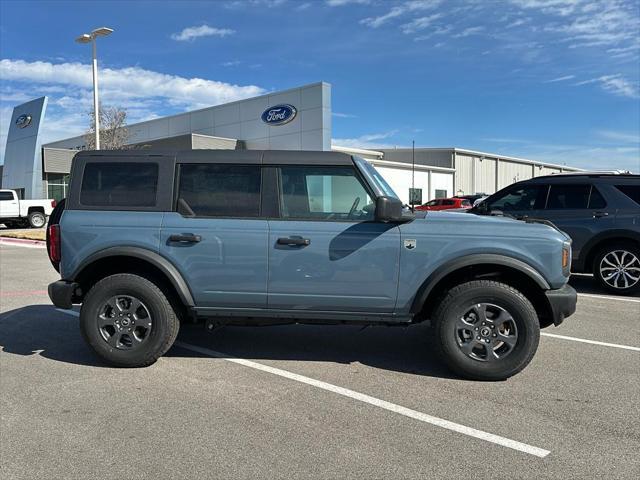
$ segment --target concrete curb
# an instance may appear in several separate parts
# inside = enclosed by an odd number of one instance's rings
[[[28,246],[35,246],[39,247],[46,248],[46,241],[26,239],[19,239],[10,237],[6,237],[0,236],[0,243],[6,244],[10,244]]]

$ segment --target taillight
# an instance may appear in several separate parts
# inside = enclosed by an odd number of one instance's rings
[[[51,207],[54,208],[57,206],[57,202],[54,198],[51,202]]]
[[[55,224],[48,227],[49,239],[49,256],[51,261],[55,263],[59,263],[61,259],[61,245],[60,224]]]

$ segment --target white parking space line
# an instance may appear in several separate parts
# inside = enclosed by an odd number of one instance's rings
[[[459,424],[414,410],[364,394],[348,389],[284,370],[244,359],[235,357],[209,349],[177,341],[175,346],[258,370],[302,383],[331,392],[365,403],[426,423],[469,436],[542,458],[546,457],[550,451],[486,432]],[[78,311],[57,309],[63,313],[79,317]]]
[[[625,345],[609,343],[579,338],[542,332],[541,331],[541,335],[553,338],[572,341],[591,344],[596,345],[616,348],[634,351],[640,351],[640,347],[629,346]]]
[[[241,358],[236,358],[213,350],[180,342],[175,342],[176,346],[199,353],[218,358],[234,363],[309,385],[327,391],[365,403],[426,423],[492,443],[542,458],[546,457],[550,451],[486,432],[469,427],[417,411],[358,392],[308,377]]]
[[[593,294],[578,293],[578,297],[582,297],[598,299],[610,300],[619,301],[623,301],[635,303],[640,303],[640,298],[632,298],[617,296],[613,296]]]

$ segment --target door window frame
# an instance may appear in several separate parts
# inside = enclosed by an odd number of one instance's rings
[[[176,170],[174,177],[174,193],[172,203],[172,211],[179,214],[184,218],[199,219],[225,219],[230,220],[234,219],[243,220],[264,220],[268,217],[264,214],[265,196],[264,198],[265,184],[265,167],[259,164],[253,163],[235,163],[213,162],[182,162],[175,165]],[[194,213],[194,215],[186,215],[180,212],[178,208],[178,203],[180,196],[180,188],[181,168],[186,165],[205,165],[245,167],[257,167],[260,174],[260,183],[258,195],[259,203],[259,212],[258,216],[249,216],[245,217],[236,215],[199,215]]]
[[[266,217],[270,219],[283,221],[322,222],[357,223],[365,223],[376,222],[375,217],[375,207],[373,218],[365,220],[349,219],[333,218],[329,219],[325,218],[298,218],[284,217],[282,214],[282,180],[281,169],[287,167],[312,168],[325,167],[325,165],[306,165],[284,164],[279,164],[275,165],[266,165],[262,168],[272,168],[276,178],[276,182],[270,182],[271,185],[276,187],[275,196],[276,207],[271,210],[278,213],[276,217]],[[354,176],[359,183],[372,200],[375,206],[377,197],[359,170],[355,165],[326,165],[327,168],[337,168],[350,169],[354,172]],[[273,201],[273,196],[267,200]]]

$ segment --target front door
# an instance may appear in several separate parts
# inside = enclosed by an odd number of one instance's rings
[[[570,236],[573,240],[572,247],[574,258],[579,258],[586,242],[602,231],[614,228],[615,218],[615,210],[608,209],[605,200],[596,187],[589,184],[552,184],[549,191],[546,208],[542,217],[551,221],[559,228]]]
[[[179,165],[179,175],[176,211],[165,214],[161,231],[160,252],[173,262],[180,271],[191,289],[197,307],[220,308],[265,308],[267,304],[266,290],[267,284],[267,221],[261,218],[260,203],[261,169],[259,164],[247,165],[229,164],[196,163]]]
[[[277,167],[279,190],[280,218],[269,220],[269,266],[268,305],[270,309],[291,310],[391,313],[395,308],[399,267],[400,237],[399,229],[396,225],[374,222],[374,199],[367,189],[353,166],[291,166]]]

